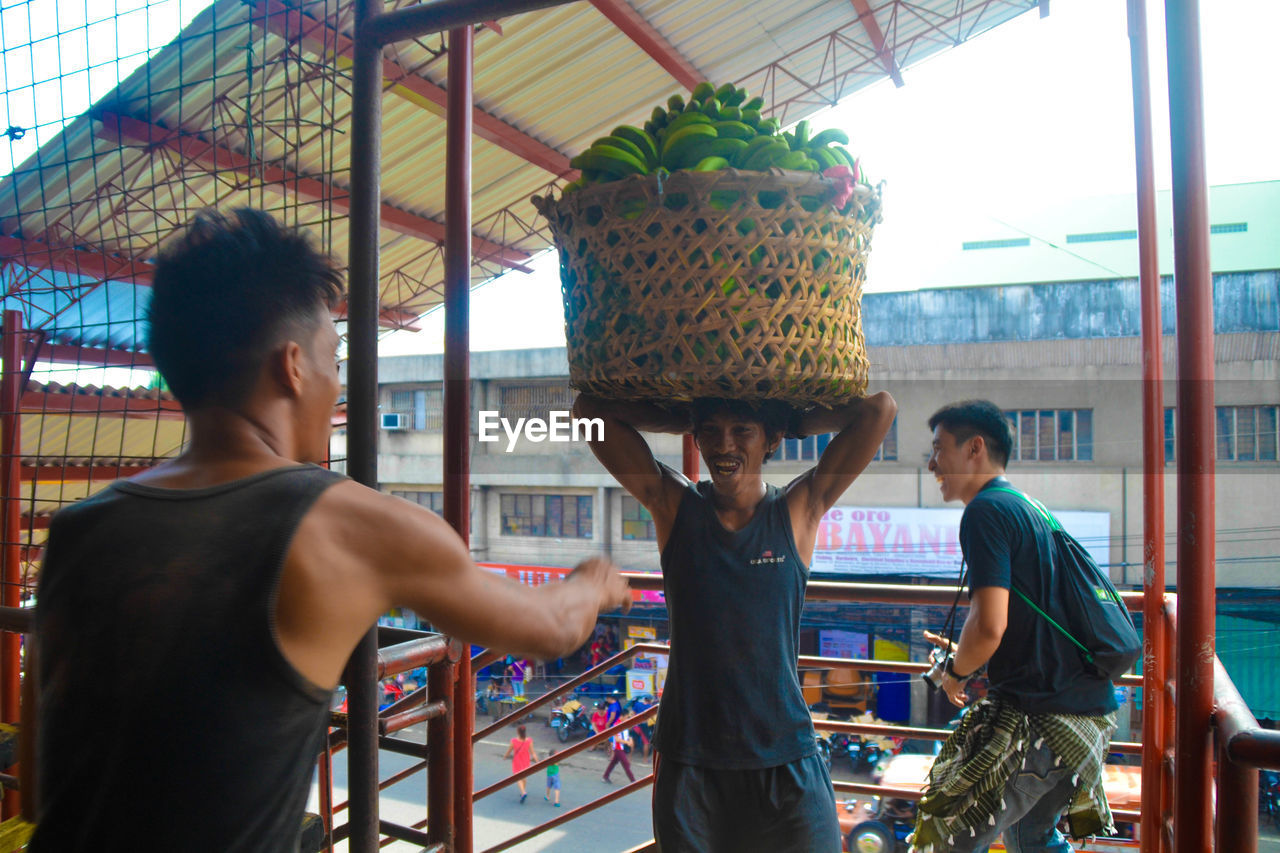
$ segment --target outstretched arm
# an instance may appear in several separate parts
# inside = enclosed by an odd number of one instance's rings
[[[616,480],[650,512],[654,519],[659,548],[664,546],[688,480],[657,461],[640,431],[683,435],[690,431],[688,416],[683,412],[674,412],[646,403],[609,401],[584,393],[574,402],[574,417],[599,418],[603,423],[602,439],[590,441],[591,451]]]
[[[806,529],[815,526],[871,461],[893,422],[897,409],[896,403],[888,393],[883,391],[835,409],[817,408],[804,415],[796,432],[801,436],[833,432],[837,433],[823,452],[818,464],[788,485],[787,493],[794,520],[799,516],[805,523]]]
[[[584,560],[564,581],[529,587],[475,566],[463,541],[443,519],[418,505],[371,490],[353,482],[342,482],[325,491],[299,527],[286,558],[276,613],[280,645],[292,664],[319,685],[334,685],[349,651],[378,616],[394,606],[408,606],[451,637],[538,659],[554,659],[579,647],[591,633],[601,612],[631,606],[630,588],[610,561],[597,557]]]

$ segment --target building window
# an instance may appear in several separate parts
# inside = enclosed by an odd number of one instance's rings
[[[629,495],[622,495],[621,501],[622,517],[622,539],[628,541],[643,540],[656,541],[656,534],[653,519],[648,510],[636,499]]]
[[[581,539],[592,539],[592,496],[533,494],[501,494],[502,535]]]
[[[443,422],[442,388],[436,387],[401,390],[393,390],[390,394],[389,409],[391,413],[399,413],[406,417],[413,430],[426,430],[438,432],[442,430]]]
[[[783,461],[816,461],[821,455],[835,435],[833,432],[805,437],[801,439],[785,438],[780,448],[779,458]],[[894,461],[898,460],[896,416],[872,461]]]
[[[1277,405],[1261,406],[1216,406],[1215,436],[1218,460],[1229,461],[1277,461]]]
[[[577,394],[567,385],[542,383],[504,386],[500,388],[499,395],[500,414],[514,424],[517,418],[537,418],[548,421],[550,411],[570,411]]]
[[[1280,460],[1280,407],[1273,405],[1256,406],[1215,406],[1215,456],[1218,461],[1263,461],[1272,462]],[[1176,460],[1176,408],[1169,407],[1164,409],[1165,431],[1165,461],[1170,464]]]
[[[1092,461],[1092,409],[1072,410],[1022,410],[1005,412],[1013,427],[1014,439],[1011,461]]]
[[[1242,233],[1247,232],[1247,223],[1230,223],[1224,224],[1211,225],[1210,234],[1238,233]]]
[[[1017,238],[977,241],[967,241],[962,243],[962,250],[967,250],[993,249],[1023,247],[1029,246],[1029,237]]]
[[[414,491],[392,490],[391,494],[418,504],[438,514],[443,514],[443,493],[439,491]]]
[[[1124,230],[1122,231],[1094,232],[1077,234],[1067,234],[1066,243],[1082,243],[1116,241],[1136,240],[1137,236],[1136,230]]]

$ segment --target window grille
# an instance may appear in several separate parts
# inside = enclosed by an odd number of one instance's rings
[[[1013,428],[1014,443],[1009,461],[1092,461],[1092,409],[1063,409],[1059,410],[1021,410],[1005,412]]]

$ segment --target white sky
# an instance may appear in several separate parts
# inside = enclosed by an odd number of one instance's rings
[[[876,231],[867,287],[869,291],[914,289],[935,284],[929,280],[930,248],[960,240],[959,229],[986,215],[1015,224],[1029,211],[1067,199],[1134,192],[1134,153],[1127,25],[1124,0],[1053,0],[1049,18],[1030,12],[974,40],[905,70],[901,90],[886,81],[811,119],[815,127],[839,126],[851,134],[850,148],[874,179],[885,179],[885,220]],[[1279,0],[1201,0],[1208,177],[1213,184],[1280,178],[1280,51],[1274,50],[1274,34],[1280,31]],[[554,255],[539,257],[534,275],[511,273],[472,292],[472,350],[485,350],[564,345],[563,320]],[[1148,0],[1157,189],[1171,185],[1163,13],[1161,0]],[[423,332],[390,334],[380,346],[383,355],[442,351],[443,313],[437,310],[420,321]]]

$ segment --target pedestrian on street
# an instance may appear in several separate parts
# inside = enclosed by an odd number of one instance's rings
[[[527,736],[525,725],[519,725],[517,729],[517,737],[512,739],[504,758],[510,757],[512,761],[512,774],[518,773],[527,769],[537,760],[532,739]],[[519,804],[524,804],[527,795],[526,781],[523,777],[516,781],[520,792]]]
[[[553,790],[554,792],[554,807],[560,807],[561,778],[558,763],[554,763],[547,766],[546,771],[546,793],[543,799],[549,801]],[[555,756],[556,750],[552,748],[548,757]]]
[[[517,657],[511,661],[508,671],[513,692],[513,698],[520,699],[524,697],[524,686],[525,676],[528,666],[528,661]]]
[[[633,782],[637,781],[631,769],[627,751],[632,745],[632,740],[629,730],[623,729],[610,739],[612,746],[612,756],[602,778],[607,784],[611,781],[609,777],[615,765],[620,763],[629,780]]]
[[[607,722],[608,717],[604,702],[598,701],[590,718],[593,730],[597,734],[604,731],[608,727]],[[604,749],[605,747],[603,743],[597,745],[592,749]]]

